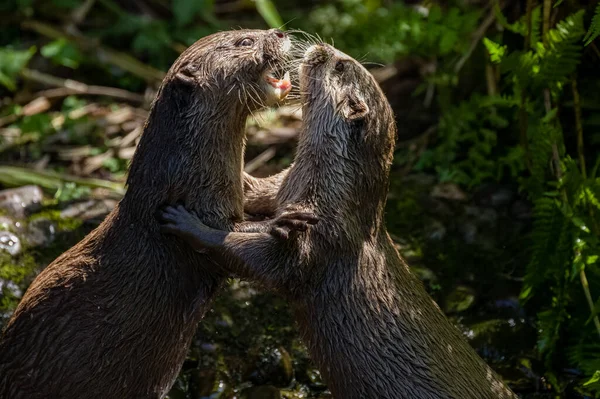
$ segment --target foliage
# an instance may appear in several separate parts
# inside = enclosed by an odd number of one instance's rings
[[[27,50],[20,51],[9,48],[0,48],[0,84],[12,91],[16,90],[16,85],[15,81],[18,75],[25,67],[35,52],[36,51],[35,47],[31,47]]]
[[[594,16],[592,20],[591,25],[584,39],[586,46],[592,43],[600,34],[600,2],[596,7]]]

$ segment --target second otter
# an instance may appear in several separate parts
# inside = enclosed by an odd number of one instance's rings
[[[438,399],[504,399],[516,397],[474,351],[447,319],[397,253],[385,229],[384,212],[396,130],[391,109],[375,80],[359,63],[328,45],[315,45],[306,52],[300,72],[304,123],[295,163],[283,180],[277,196],[279,216],[299,212],[312,212],[320,218],[318,224],[306,233],[283,241],[265,233],[230,233],[207,227],[182,207],[168,208],[162,216],[166,230],[184,237],[196,249],[213,248],[215,253],[241,260],[234,263],[236,273],[278,291],[289,298],[295,308],[300,329],[311,353],[336,398],[351,399],[409,398]]]

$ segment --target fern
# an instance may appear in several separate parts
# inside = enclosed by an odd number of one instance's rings
[[[583,40],[586,46],[592,43],[600,34],[600,2],[596,7],[594,16],[593,16],[591,24]]]
[[[583,22],[584,9],[578,12],[569,16],[564,20],[558,23],[555,29],[551,29],[548,33],[548,42],[547,46],[537,42],[536,49],[539,60],[539,71],[536,78],[536,86],[540,88],[560,84],[569,79],[580,62],[582,48],[581,44],[581,39],[585,33]]]

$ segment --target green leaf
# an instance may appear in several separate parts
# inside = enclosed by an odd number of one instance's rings
[[[590,27],[585,36],[583,40],[586,46],[592,43],[600,34],[600,2],[596,8]]]
[[[36,47],[32,46],[27,50],[20,51],[7,48],[0,48],[0,83],[8,89],[12,91],[16,91],[16,85],[15,81],[19,73],[25,68],[29,61],[36,51]]]
[[[184,26],[191,22],[194,18],[196,16],[200,14],[207,15],[213,12],[212,11],[214,6],[214,0],[173,0],[172,7],[172,11],[174,15],[177,26]]]
[[[483,39],[483,43],[489,53],[491,62],[497,64],[501,62],[505,54],[507,49],[506,45],[503,46],[497,43],[496,43],[489,39],[484,37]]]
[[[46,45],[41,48],[40,53],[45,57],[50,59],[56,64],[65,66],[75,70],[83,59],[83,56],[77,47],[73,45],[65,39],[61,38]]]
[[[583,384],[583,386],[587,386],[600,383],[600,370],[596,370],[594,374],[588,381]]]
[[[283,21],[273,2],[270,0],[255,0],[257,10],[261,16],[265,21],[271,28],[283,28]]]

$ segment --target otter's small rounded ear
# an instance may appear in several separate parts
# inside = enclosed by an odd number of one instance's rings
[[[189,65],[182,66],[175,74],[175,79],[180,82],[185,84],[192,85],[196,83],[196,77],[197,68],[192,65],[188,64]]]
[[[346,119],[351,120],[359,120],[364,118],[369,112],[369,107],[363,99],[358,96],[351,95],[346,98],[342,107],[342,114]]]

